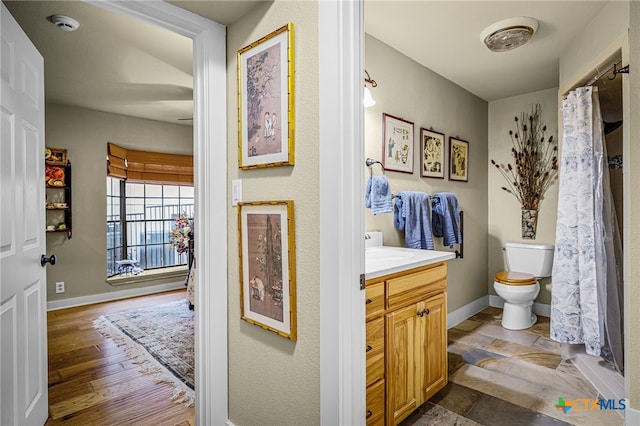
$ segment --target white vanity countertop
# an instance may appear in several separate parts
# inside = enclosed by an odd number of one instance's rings
[[[435,263],[449,260],[455,258],[455,253],[446,251],[422,250],[399,247],[383,246],[365,248],[365,279],[371,279]]]

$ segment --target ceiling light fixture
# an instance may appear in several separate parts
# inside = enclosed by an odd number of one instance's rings
[[[489,26],[482,31],[480,37],[481,41],[493,52],[504,52],[512,50],[522,46],[528,43],[538,29],[538,21],[532,18],[526,17],[516,17],[497,22]]]
[[[52,15],[47,18],[51,22],[59,28],[64,31],[69,32],[77,30],[80,25],[78,21],[68,16],[62,15]]]
[[[369,107],[375,105],[375,101],[372,96],[370,91],[366,84],[367,83],[368,83],[373,87],[377,87],[377,83],[376,81],[371,79],[367,71],[365,70],[364,69],[365,74],[365,78],[364,97],[363,103],[365,107]]]

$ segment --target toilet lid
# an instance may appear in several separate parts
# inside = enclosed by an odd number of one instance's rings
[[[502,284],[509,285],[531,285],[537,283],[536,277],[530,274],[512,271],[501,271],[495,275],[494,280]]]

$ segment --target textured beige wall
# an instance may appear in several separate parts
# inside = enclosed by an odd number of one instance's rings
[[[380,160],[382,149],[382,114],[387,113],[414,122],[415,133],[414,152],[414,174],[409,174],[390,171],[386,173],[393,193],[404,191],[419,191],[431,194],[438,192],[452,192],[457,195],[460,207],[464,212],[464,259],[450,260],[449,267],[448,311],[453,311],[487,294],[487,135],[487,102],[479,98],[421,65],[373,37],[365,35],[365,62],[367,70],[379,86],[370,90],[377,104],[365,110],[365,156]],[[419,141],[421,127],[431,128],[446,135],[446,162],[448,158],[449,136],[457,136],[469,142],[469,182],[456,182],[445,179],[424,178],[420,176],[420,164]],[[380,230],[384,232],[385,245],[404,246],[404,233],[396,230],[393,224],[393,214],[372,215],[370,210],[365,210],[365,227],[367,231]],[[451,250],[441,244],[442,239],[436,238],[436,250]],[[377,164],[373,169],[376,174],[381,173]],[[370,172],[365,168],[365,182]]]
[[[47,268],[48,301],[106,293],[119,290],[143,287],[176,281],[176,279],[153,280],[138,284],[112,286],[106,282],[106,162],[107,142],[113,142],[128,148],[159,151],[180,154],[192,154],[192,127],[170,124],[84,109],[47,103],[45,121],[46,145],[50,147],[66,148],[72,165],[72,238],[68,240],[64,234],[47,234],[47,253],[57,255],[58,263],[53,267]],[[65,281],[66,292],[56,295],[54,282]]]
[[[529,113],[533,104],[541,103],[543,122],[547,124],[546,136],[558,137],[558,123],[557,88],[498,100],[489,103],[489,160],[494,159],[497,163],[514,164],[511,153],[512,143],[508,133],[510,129],[516,131],[514,118],[524,112]],[[496,272],[506,269],[502,248],[504,242],[525,242],[521,237],[521,206],[515,198],[501,189],[507,183],[497,169],[487,163],[490,168],[488,175],[489,221],[488,229],[489,235],[489,267],[487,280],[490,294],[496,294],[493,288],[493,277]],[[554,244],[557,212],[557,201],[558,187],[556,181],[546,194],[540,206],[536,239],[527,242]],[[550,279],[542,279],[539,297],[535,301],[550,304],[550,293],[543,287]]]
[[[567,85],[571,86],[575,85],[577,79],[581,79],[585,76],[593,73],[596,68],[621,46],[622,40],[626,34],[629,27],[629,1],[621,0],[614,0],[606,3],[602,9],[564,51],[559,60],[559,88],[564,91],[569,89]]]
[[[229,27],[227,39],[228,109],[228,180],[243,179],[243,201],[260,201],[290,199],[295,201],[295,212],[298,339],[293,342],[240,319],[240,305],[237,228],[237,209],[230,206],[228,211],[229,297],[229,419],[236,425],[310,425],[320,423],[319,318],[319,230],[318,105],[318,8],[316,2],[278,1],[259,5],[248,15]],[[296,112],[295,135],[295,166],[246,171],[238,170],[237,147],[237,51],[289,22],[295,25]]]
[[[635,312],[640,303],[640,248],[640,198],[637,194],[637,188],[629,188],[625,202],[629,203],[629,217],[625,245],[626,255],[625,272],[626,290],[625,317],[626,349],[625,369],[628,395],[632,406],[635,410],[640,410],[640,369],[633,367],[640,365],[640,330],[637,319],[631,312]],[[625,173],[629,173],[628,181],[637,184],[640,180],[640,168],[636,165],[640,163],[640,98],[640,79],[636,76],[632,78],[630,73],[628,78],[630,98],[629,132],[630,145],[628,152],[628,158],[624,158]],[[630,70],[640,70],[640,2],[632,0],[629,38]],[[640,420],[640,414],[636,413],[636,420]],[[636,73],[639,71],[630,71]]]

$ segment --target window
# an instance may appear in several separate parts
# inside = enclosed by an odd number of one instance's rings
[[[127,259],[135,259],[144,270],[164,268],[188,264],[187,254],[178,254],[175,249],[170,248],[169,233],[174,227],[174,218],[183,214],[193,218],[194,208],[194,186],[185,186],[137,183],[126,182],[117,178],[107,177],[107,277],[119,274],[117,261]]]

